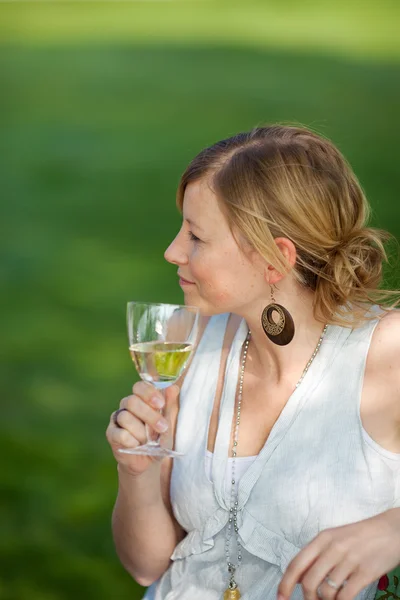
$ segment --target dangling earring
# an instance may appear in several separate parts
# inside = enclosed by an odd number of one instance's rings
[[[261,320],[262,326],[265,333],[270,340],[276,344],[282,346],[289,344],[293,338],[295,330],[294,323],[292,316],[283,306],[276,303],[273,294],[273,288],[271,285],[271,303],[265,307],[262,313]],[[276,324],[271,317],[274,310],[279,314],[280,319]]]

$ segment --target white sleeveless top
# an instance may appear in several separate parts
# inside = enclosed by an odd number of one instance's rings
[[[235,482],[234,486],[236,494],[240,480],[246,471],[258,456],[248,456],[246,457],[236,457],[235,462]],[[205,470],[207,478],[211,483],[213,482],[212,475],[212,471],[213,455],[210,451],[206,450],[205,455]],[[233,458],[229,457],[226,464],[225,479],[225,487],[229,486],[229,494],[232,487],[232,464]]]
[[[379,319],[375,319],[356,329],[329,325],[319,351],[299,387],[293,392],[272,429],[264,447],[242,474],[238,487],[238,522],[242,551],[242,562],[235,575],[243,600],[276,600],[278,585],[289,563],[299,551],[324,529],[356,522],[400,505],[400,455],[384,450],[363,431],[360,415],[360,402],[366,359],[373,331]],[[229,512],[230,486],[225,485],[241,348],[249,329],[243,320],[237,331],[228,357],[220,408],[218,428],[210,474],[206,472],[206,455],[209,423],[214,403],[223,341],[229,315],[223,314],[210,319],[182,386],[176,434],[176,449],[184,453],[184,457],[174,461],[171,482],[171,500],[175,517],[187,534],[174,550],[170,567],[147,591],[145,600],[221,600],[229,581],[224,550],[225,532]],[[357,596],[357,600],[373,599],[377,586],[375,582]],[[301,586],[297,585],[290,599],[303,600]],[[373,307],[374,314],[380,312],[379,307]]]

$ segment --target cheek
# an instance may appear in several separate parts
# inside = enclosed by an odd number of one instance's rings
[[[238,302],[244,302],[248,300],[248,296],[256,293],[259,286],[260,275],[254,268],[241,254],[231,250],[227,252],[223,249],[208,251],[207,247],[201,247],[194,249],[190,257],[190,272],[197,284],[200,295],[214,304],[220,306]]]
[[[223,269],[223,261],[220,260],[218,255],[213,251],[211,251],[203,245],[196,245],[192,250],[189,256],[189,263],[190,271],[194,278],[200,280],[206,279],[214,273],[219,272]]]
[[[251,271],[248,264],[244,264],[240,258],[236,257],[220,255],[219,259],[211,264],[204,260],[200,261],[197,269],[199,288],[208,296],[213,298],[219,305],[234,300],[239,300],[247,297],[249,291],[256,287],[256,276]]]

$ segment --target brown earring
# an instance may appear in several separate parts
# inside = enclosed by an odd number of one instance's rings
[[[290,313],[283,306],[276,303],[273,294],[273,288],[271,285],[271,303],[265,307],[262,313],[261,320],[262,326],[265,333],[270,340],[276,344],[282,346],[289,344],[294,336],[295,328],[293,319]],[[273,320],[271,316],[274,311],[278,313],[280,318],[276,324]]]

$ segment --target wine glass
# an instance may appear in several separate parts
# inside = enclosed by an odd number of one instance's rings
[[[178,305],[135,302],[129,302],[127,306],[127,322],[130,354],[141,379],[151,383],[159,390],[164,390],[175,383],[183,372],[192,353],[197,337],[199,317],[199,310],[194,307]],[[147,440],[146,444],[133,448],[122,448],[118,450],[123,453],[163,457],[179,457],[181,453],[162,447],[159,441],[160,435],[146,425],[146,432]]]

